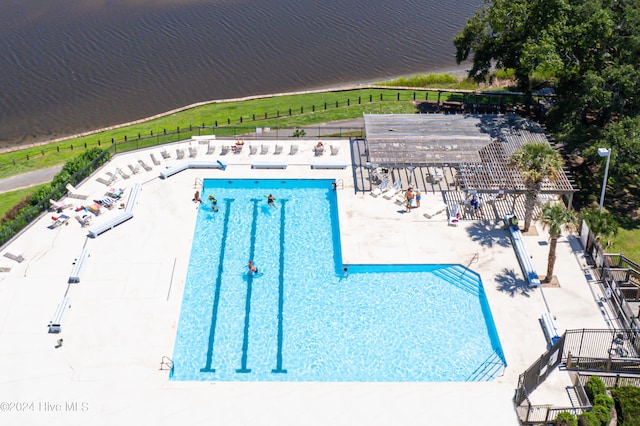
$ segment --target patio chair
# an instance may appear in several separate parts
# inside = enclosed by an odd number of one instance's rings
[[[339,145],[333,146],[335,145],[330,145],[330,149],[332,157],[333,156],[338,155],[340,147]]]
[[[393,184],[389,178],[385,177],[386,178],[383,178],[380,184],[370,192],[370,196],[377,197],[381,195],[385,192],[390,189]]]
[[[290,155],[295,155],[298,151],[298,145],[296,144],[292,144],[290,148],[289,156]]]
[[[177,148],[176,151],[176,158],[179,160],[183,159],[185,155],[184,149]]]
[[[274,155],[278,155],[281,154],[283,148],[282,145],[280,145],[276,144],[275,147],[274,151]]]
[[[383,196],[385,199],[389,199],[389,200],[396,196],[398,193],[402,192],[402,183],[401,179],[395,180],[391,188],[384,193]]]
[[[429,207],[424,214],[424,218],[425,217],[429,219],[441,213],[446,210],[447,206],[444,202],[439,202]]]
[[[250,155],[255,155],[257,152],[258,147],[255,145],[250,145]]]
[[[161,151],[161,155],[163,159],[170,159],[170,153],[165,149]]]
[[[133,174],[137,174],[140,173],[140,169],[139,166],[130,164],[128,164],[129,169],[130,169]]]
[[[14,248],[9,251],[9,250],[4,253],[4,257],[6,257],[19,263],[20,263],[25,260],[22,250]]]
[[[49,199],[49,202],[52,208],[59,212],[67,208],[72,207],[72,204],[61,202],[63,201],[56,201],[52,199]]]
[[[460,205],[456,202],[452,207],[449,212],[449,216],[448,225],[451,226],[458,226],[459,222],[462,218],[460,210]]]
[[[191,158],[195,158],[197,156],[198,152],[197,148],[195,147],[190,147],[192,146],[188,147],[189,153],[189,157]]]
[[[53,222],[49,227],[50,229],[54,229],[58,227],[63,225],[67,225],[70,218],[69,216],[62,214],[57,217],[53,216],[52,218]]]
[[[89,196],[89,194],[84,193],[75,188],[73,185],[67,183],[66,188],[68,191],[68,197],[73,198],[83,199],[87,199]]]
[[[266,155],[268,153],[269,149],[269,145],[263,145],[265,144],[261,145],[261,149],[260,154],[262,155]]]
[[[215,151],[215,144],[208,143],[208,148],[206,154],[207,155],[212,155]]]
[[[223,145],[221,149],[221,151],[220,155],[227,155],[230,150],[230,146],[226,145]]]
[[[152,169],[152,167],[148,166],[143,160],[139,159],[138,162],[142,168],[146,171],[151,171]]]
[[[129,179],[130,177],[130,175],[126,174],[122,169],[118,168],[117,167],[116,172],[122,177],[125,179]]]
[[[156,165],[156,166],[161,164],[159,160],[155,157],[154,153],[150,153],[150,157],[154,165]]]

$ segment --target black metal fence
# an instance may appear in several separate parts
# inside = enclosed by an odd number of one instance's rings
[[[521,403],[516,406],[516,412],[521,424],[527,426],[537,426],[543,424],[552,424],[558,415],[563,412],[568,412],[576,416],[578,416],[584,412],[593,409],[588,399],[584,386],[587,380],[582,380],[579,374],[575,374],[572,378],[573,390],[577,400],[578,405],[569,407],[554,406],[549,404],[539,405],[533,405],[526,397]]]
[[[606,298],[602,301],[610,306],[619,324],[620,328],[640,330],[640,312],[634,310],[628,302],[640,302],[640,265],[620,254],[607,254],[602,246],[597,242],[594,235],[584,223],[582,229],[581,239],[585,242],[585,252],[590,256],[603,288]]]
[[[565,340],[564,334],[558,341],[523,373],[519,377],[518,384],[514,398],[515,405],[518,406],[525,401],[530,394],[542,383],[553,370],[557,366],[562,362],[562,356]]]

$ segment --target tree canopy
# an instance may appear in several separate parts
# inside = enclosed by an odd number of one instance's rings
[[[610,171],[615,192],[620,193],[628,184],[640,189],[640,181],[637,171],[640,155],[640,0],[485,0],[485,4],[467,23],[454,39],[457,63],[471,59],[469,76],[478,81],[488,79],[493,69],[512,69],[518,89],[530,94],[533,89],[532,77],[537,73],[553,76],[556,97],[554,105],[547,115],[547,125],[565,145],[569,153],[573,152],[586,160],[586,166],[575,172],[580,189],[595,189],[597,185],[596,173],[601,181],[605,168],[596,152],[598,147],[612,148]],[[634,205],[640,205],[640,191],[633,191]]]

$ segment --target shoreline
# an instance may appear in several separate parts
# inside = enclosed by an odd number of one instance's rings
[[[14,146],[10,147],[0,148],[0,154],[8,153],[55,143],[117,129],[154,120],[169,115],[206,105],[215,103],[232,102],[240,102],[264,98],[295,95],[311,94],[332,91],[343,91],[379,87],[392,89],[394,87],[378,86],[379,83],[388,82],[403,77],[408,77],[417,75],[440,74],[449,74],[459,79],[463,78],[468,71],[457,67],[449,67],[431,71],[419,72],[391,77],[383,80],[347,83],[336,85],[322,86],[315,89],[257,95],[251,95],[242,97],[222,99],[217,99],[193,103],[143,118],[74,134],[46,140],[42,140]]]

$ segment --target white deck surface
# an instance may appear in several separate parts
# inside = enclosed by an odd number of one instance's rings
[[[136,182],[144,184],[132,219],[92,240],[73,217],[68,225],[48,230],[52,214],[45,214],[3,251],[19,246],[26,260],[0,273],[0,404],[1,424],[93,425],[105,424],[324,425],[518,425],[512,399],[519,375],[546,350],[547,343],[538,320],[548,305],[560,329],[607,327],[597,301],[601,296],[596,285],[586,279],[586,265],[576,237],[560,238],[555,272],[561,288],[527,289],[512,246],[500,221],[462,221],[458,227],[447,226],[446,212],[427,220],[420,211],[439,200],[439,194],[423,193],[422,207],[408,214],[391,200],[354,192],[352,170],[311,170],[312,162],[351,162],[348,141],[326,141],[324,145],[341,144],[339,155],[315,158],[310,149],[315,141],[300,141],[298,154],[288,156],[290,140],[285,142],[282,154],[250,155],[246,145],[241,154],[205,155],[206,146],[199,146],[198,159],[221,159],[227,170],[186,170],[165,180],[158,179],[159,171],[176,162],[175,147],[168,149],[173,158],[153,167],[149,151],[161,160],[160,149],[119,155],[77,188],[97,198],[109,189],[95,179],[120,166],[131,178],[118,180],[112,186],[129,188]],[[159,370],[162,356],[172,356],[196,217],[194,181],[207,178],[336,178],[345,183],[338,200],[344,263],[458,263],[467,266],[477,253],[477,259],[469,267],[481,275],[508,364],[504,374],[492,383],[290,383],[176,382],[168,380],[168,371]],[[565,388],[571,385],[567,373],[556,371],[530,398],[534,404],[570,405]],[[524,240],[539,274],[545,274],[548,249],[546,232],[536,223],[539,236],[525,235]],[[57,306],[66,294],[72,302],[59,334],[47,334],[47,326]],[[78,284],[66,284],[74,262],[84,246],[90,251]],[[286,170],[251,170],[252,161],[287,161]],[[126,164],[136,164],[139,157],[154,170],[133,175]],[[94,218],[94,225],[119,213],[116,208]],[[62,347],[55,347],[59,338],[65,339]],[[23,404],[20,411],[12,403]]]

